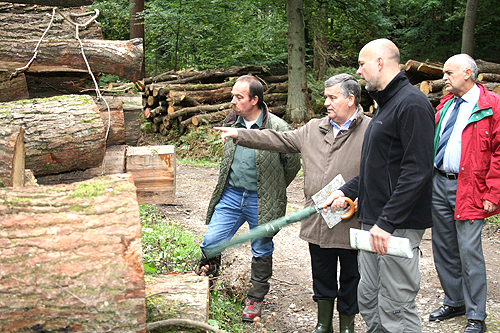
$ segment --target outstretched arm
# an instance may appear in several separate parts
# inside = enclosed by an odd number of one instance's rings
[[[224,143],[227,137],[228,138],[238,139],[238,131],[236,128],[230,127],[214,127],[213,129],[223,132],[221,134],[221,138]]]

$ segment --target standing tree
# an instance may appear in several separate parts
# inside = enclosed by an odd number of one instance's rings
[[[143,17],[144,5],[144,0],[129,0],[130,16],[130,39],[137,38],[142,38],[143,44],[143,52],[145,52],[145,44],[144,21]],[[141,71],[142,73],[140,80],[145,76],[145,60],[143,60]],[[144,54],[142,59],[145,59]]]
[[[286,116],[293,123],[307,122],[310,118],[308,114],[308,104],[307,93],[308,93],[306,76],[305,55],[305,29],[303,13],[303,0],[287,0],[288,37],[288,94]]]
[[[466,8],[464,21],[462,35],[462,41],[461,52],[473,56],[474,48],[474,41],[476,22],[478,8],[479,0],[468,0]]]

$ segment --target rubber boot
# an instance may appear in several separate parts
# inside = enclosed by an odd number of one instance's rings
[[[318,312],[318,322],[315,328],[311,333],[333,333],[333,327],[332,322],[333,314],[334,300],[317,300]]]
[[[251,265],[251,275],[250,282],[252,286],[247,292],[247,297],[257,301],[262,301],[268,292],[270,287],[269,280],[272,276],[272,255],[265,257],[253,257]]]
[[[256,317],[260,317],[263,307],[263,302],[265,295],[269,292],[270,285],[268,281],[272,275],[272,255],[265,257],[253,257],[251,265],[251,275],[250,282],[252,286],[247,290],[247,299],[245,305],[246,305],[242,312],[242,321],[252,322]]]
[[[340,313],[339,314],[340,328],[339,332],[342,333],[354,333],[354,325],[355,315],[348,315]]]

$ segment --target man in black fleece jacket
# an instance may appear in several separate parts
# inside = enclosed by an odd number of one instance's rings
[[[394,43],[386,39],[377,39],[365,45],[360,52],[358,74],[366,80],[366,89],[379,106],[365,134],[359,175],[331,195],[328,201],[335,207],[345,207],[344,195],[353,199],[358,197],[361,228],[370,231],[370,242],[374,252],[360,251],[358,260],[361,277],[358,288],[358,299],[360,311],[367,325],[367,332],[421,332],[421,326],[415,303],[415,299],[420,287],[419,256],[419,245],[426,228],[432,227],[431,207],[432,193],[434,116],[433,109],[426,96],[411,85],[399,68],[399,51]],[[414,254],[411,259],[387,255],[388,240],[391,235],[409,238]]]

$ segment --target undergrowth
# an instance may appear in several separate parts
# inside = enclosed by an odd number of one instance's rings
[[[199,245],[202,239],[184,228],[178,223],[173,221],[162,215],[154,205],[140,205],[139,207],[142,230],[142,240],[145,274],[165,274],[177,272],[184,273],[195,271],[197,267],[197,261],[201,255]],[[224,287],[216,283],[211,292],[209,315],[209,325],[230,332],[253,333],[264,332],[261,327],[241,323],[241,315],[243,295],[230,295],[225,292]]]

